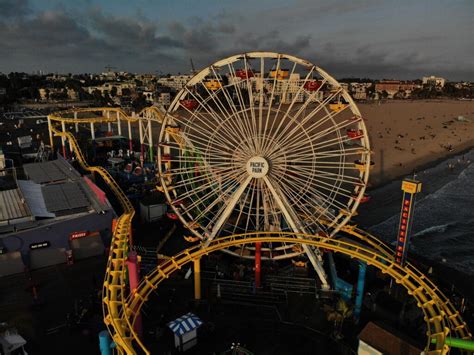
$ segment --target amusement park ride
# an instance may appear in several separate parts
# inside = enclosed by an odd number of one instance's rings
[[[449,351],[447,338],[470,339],[471,335],[459,312],[436,286],[411,264],[397,262],[393,249],[366,232],[348,223],[360,204],[368,201],[370,197],[365,193],[372,164],[368,134],[360,112],[350,96],[333,77],[312,63],[290,55],[267,52],[253,52],[233,56],[219,61],[197,73],[177,95],[167,111],[154,107],[147,108],[137,114],[129,115],[119,108],[76,109],[59,112],[48,117],[51,143],[53,147],[53,135],[61,137],[62,152],[67,157],[67,146],[85,170],[99,174],[110,187],[122,205],[122,212],[114,229],[103,289],[104,320],[119,354],[149,353],[140,336],[141,331],[140,310],[154,289],[174,272],[188,263],[193,263],[195,271],[195,298],[200,299],[200,258],[218,250],[238,257],[256,260],[256,282],[260,278],[258,266],[261,260],[283,260],[305,254],[316,271],[322,290],[331,288],[323,263],[322,251],[347,255],[390,276],[413,296],[424,315],[427,332],[426,353],[443,354]],[[160,183],[156,188],[164,193],[173,211],[173,217],[180,220],[193,236],[185,238],[195,245],[168,259],[140,281],[136,274],[129,277],[135,281],[127,292],[126,267],[136,257],[130,252],[132,220],[135,212],[129,200],[105,168],[88,165],[72,132],[66,131],[66,124],[74,124],[76,134],[82,125],[90,125],[91,134],[94,139],[94,125],[107,124],[110,131],[114,129],[122,136],[122,125],[126,125],[132,151],[132,133],[137,124],[141,146],[141,160],[156,161]],[[358,244],[337,238],[341,232],[358,239]],[[302,79],[292,82],[293,74],[299,74]]]

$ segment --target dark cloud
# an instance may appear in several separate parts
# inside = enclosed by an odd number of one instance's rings
[[[17,18],[25,16],[31,12],[29,5],[28,0],[0,0],[0,18]]]
[[[93,29],[97,31],[99,36],[103,36],[105,40],[112,44],[126,46],[130,48],[153,50],[164,48],[182,47],[182,43],[167,35],[157,35],[157,25],[143,17],[137,19],[126,17],[106,16],[100,10],[90,11],[90,17]]]
[[[227,12],[222,10],[205,18],[193,17],[178,21],[166,19],[159,21],[148,20],[146,10],[140,9],[131,15],[116,15],[86,4],[83,11],[72,11],[63,6],[53,11],[32,12],[27,1],[0,0],[0,71],[22,70],[26,71],[39,70],[73,72],[102,71],[103,67],[110,64],[121,70],[137,72],[186,72],[190,69],[189,60],[191,56],[197,67],[206,66],[228,55],[257,50],[285,52],[310,60],[337,77],[354,76],[413,78],[428,74],[445,75],[454,80],[473,78],[472,64],[465,55],[469,50],[461,44],[470,40],[456,34],[456,41],[449,41],[454,36],[433,26],[425,29],[418,23],[416,32],[399,27],[395,32],[387,24],[389,20],[369,22],[372,17],[365,14],[381,7],[377,0],[350,2],[339,0],[330,2],[307,0],[296,0],[292,3],[260,9]],[[453,56],[453,49],[461,51],[463,55]]]

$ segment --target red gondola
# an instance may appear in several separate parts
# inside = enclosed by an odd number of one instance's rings
[[[170,154],[164,154],[161,156],[161,160],[164,162],[168,162],[171,161],[171,157]]]
[[[362,137],[363,136],[363,132],[362,130],[352,129],[347,129],[347,136],[351,139],[358,139]]]
[[[176,220],[180,219],[179,218],[176,214],[171,212],[167,212],[166,215],[169,219]]]
[[[370,195],[366,194],[364,194],[361,198],[360,203],[366,203],[370,201],[371,197]],[[353,194],[352,196],[355,200],[358,196],[357,194]]]
[[[304,84],[304,88],[309,91],[315,91],[319,89],[321,85],[321,83],[319,81],[315,80],[313,81],[309,81]]]
[[[192,99],[184,99],[186,100],[181,100],[180,102],[182,106],[189,110],[193,110],[197,108],[198,107],[198,103],[196,100]]]
[[[254,77],[254,74],[252,70],[251,70],[240,69],[236,70],[236,76],[243,80],[253,77]]]

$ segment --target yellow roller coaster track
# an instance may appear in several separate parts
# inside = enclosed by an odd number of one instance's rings
[[[446,336],[451,333],[462,339],[470,339],[471,335],[467,326],[456,309],[444,294],[424,275],[412,265],[408,264],[402,268],[394,263],[391,249],[375,237],[353,226],[346,226],[341,230],[366,243],[369,247],[357,245],[332,238],[325,238],[320,236],[291,233],[278,233],[268,232],[241,234],[215,240],[206,248],[197,245],[182,252],[171,258],[144,278],[136,292],[126,297],[125,268],[129,245],[131,222],[135,212],[129,200],[107,170],[101,167],[88,165],[73,135],[51,126],[52,132],[57,136],[62,136],[69,141],[78,161],[85,170],[99,174],[109,186],[120,202],[124,212],[119,218],[113,234],[103,287],[103,301],[104,321],[117,347],[119,353],[137,354],[137,351],[150,354],[133,329],[138,313],[150,294],[164,279],[187,263],[215,251],[238,245],[260,242],[278,242],[303,243],[348,255],[375,267],[389,275],[398,283],[407,289],[409,294],[416,298],[426,320],[428,341],[426,349],[430,354],[444,354],[450,349],[444,344]],[[124,120],[136,121],[140,118],[126,115],[120,108],[93,108],[65,111],[48,116],[52,121],[72,123],[113,122],[119,117]],[[108,112],[117,112],[116,117],[64,117],[76,113]],[[139,113],[139,116],[147,113],[153,115],[153,120],[162,122],[162,112],[155,108],[148,108]],[[432,339],[436,339],[436,344],[431,344]]]

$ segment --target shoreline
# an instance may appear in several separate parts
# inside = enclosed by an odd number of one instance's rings
[[[392,178],[387,178],[376,183],[371,183],[372,173],[369,177],[368,192],[370,195],[371,190],[374,190],[386,187],[391,184],[397,181],[401,181],[408,176],[413,174],[414,171],[418,175],[419,173],[435,167],[444,162],[454,158],[457,156],[466,154],[473,150],[474,150],[474,137],[471,141],[461,145],[453,149],[453,151],[441,157],[435,158],[437,159],[427,161],[418,165],[416,171],[415,169],[410,172],[398,175]]]

